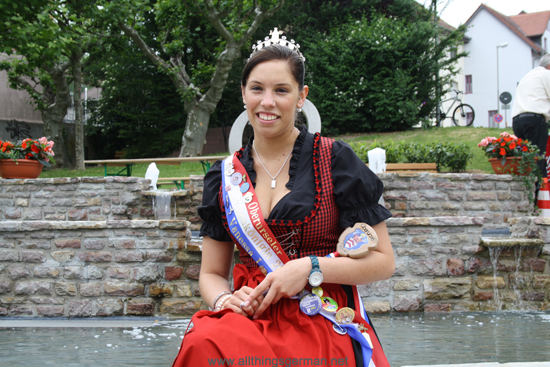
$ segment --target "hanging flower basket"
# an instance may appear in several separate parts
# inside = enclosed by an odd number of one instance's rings
[[[41,173],[44,166],[40,162],[36,160],[22,159],[17,159],[17,162],[10,159],[0,159],[0,175],[2,178],[21,179],[34,179],[38,177]]]

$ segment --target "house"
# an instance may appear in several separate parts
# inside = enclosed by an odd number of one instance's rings
[[[511,104],[503,105],[499,100],[500,93],[510,92],[513,102],[516,86],[525,74],[537,66],[541,56],[548,52],[550,33],[550,11],[529,14],[524,12],[512,17],[506,16],[482,3],[465,23],[468,27],[466,35],[469,39],[464,46],[465,51],[470,54],[464,59],[464,72],[465,94],[462,102],[469,104],[474,108],[476,116],[473,126],[486,127],[512,127]],[[496,123],[493,118],[499,112],[503,117],[502,122]]]

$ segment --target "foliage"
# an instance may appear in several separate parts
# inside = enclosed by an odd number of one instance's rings
[[[375,141],[369,145],[356,143],[352,143],[351,146],[359,157],[366,163],[368,163],[368,151],[377,148],[383,148],[386,152],[386,163],[436,163],[438,172],[445,168],[449,169],[452,172],[458,172],[465,171],[468,163],[474,157],[469,146],[463,143],[459,144],[447,143],[431,143],[427,144],[412,142],[407,143],[403,141],[396,145],[393,141],[385,142],[381,142]]]
[[[102,86],[102,96],[97,102],[88,104],[92,116],[87,123],[88,142],[92,147],[97,159],[113,158],[116,151],[125,150],[125,158],[163,157],[179,148],[183,131],[181,123],[185,116],[180,98],[175,87],[168,77],[154,66],[152,62],[140,53],[126,38],[112,40],[111,44],[91,55],[92,64],[89,68],[89,81]]]
[[[14,144],[10,141],[2,142],[0,139],[0,159],[11,159],[17,162],[17,159],[21,159],[36,160],[46,167],[50,167],[50,161],[55,164],[53,148],[54,142],[52,141],[48,141],[46,137],[43,137],[37,140],[28,138]]]

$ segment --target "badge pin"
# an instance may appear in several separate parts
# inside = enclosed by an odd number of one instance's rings
[[[241,193],[245,193],[249,190],[250,186],[249,183],[245,183],[241,185],[240,188]]]
[[[348,332],[347,331],[346,329],[341,327],[341,326],[337,324],[333,324],[333,328],[336,333],[340,335],[344,335]]]
[[[251,192],[247,192],[243,197],[244,202],[246,203],[250,203],[253,199],[253,194]]]
[[[337,311],[338,307],[338,305],[336,301],[329,297],[323,297],[321,298],[322,302],[322,308],[326,311],[333,313],[334,313]]]
[[[321,299],[317,296],[313,294],[306,294],[301,298],[300,303],[300,307],[301,311],[305,313],[306,315],[311,316],[318,314],[321,310]]]
[[[237,185],[238,185],[243,181],[243,177],[240,173],[236,172],[238,173],[234,173],[231,177],[231,183],[236,186]]]
[[[312,293],[316,294],[317,296],[322,297],[323,295],[323,291],[321,287],[315,287],[312,289]]]
[[[335,316],[335,319],[338,323],[343,324],[348,324],[352,323],[352,322],[355,317],[355,311],[352,309],[348,307],[344,307],[337,312]]]
[[[230,168],[232,169],[227,169],[226,172],[226,176],[230,176],[234,174],[235,173],[234,169]]]
[[[227,190],[225,191],[230,191],[231,189],[231,185],[226,185],[225,189]]]

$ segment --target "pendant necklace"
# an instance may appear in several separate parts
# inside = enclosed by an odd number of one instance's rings
[[[271,184],[271,188],[275,190],[276,184],[276,178],[280,173],[288,160],[292,152],[292,149],[289,153],[283,164],[275,176],[271,175],[265,166],[260,157],[255,147],[255,141],[253,141],[253,148],[256,154],[261,165],[269,176],[272,178]]]

